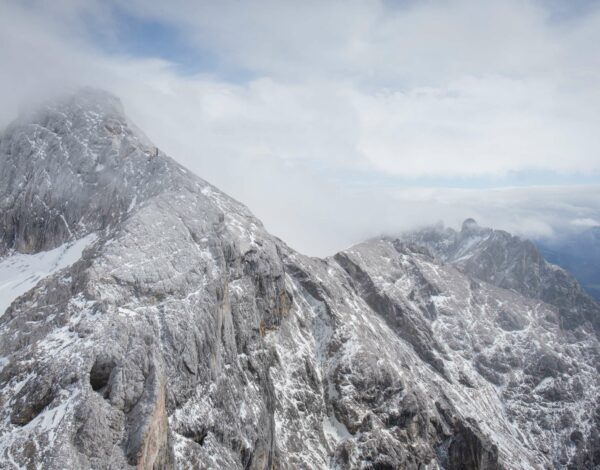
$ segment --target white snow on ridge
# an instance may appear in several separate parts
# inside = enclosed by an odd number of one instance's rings
[[[94,233],[73,242],[66,243],[52,250],[33,254],[25,254],[17,253],[0,260],[0,316],[4,315],[7,309],[14,300],[34,287],[42,279],[74,263],[81,258],[82,252],[89,246],[96,241],[97,237]]]
[[[323,416],[323,430],[325,434],[331,438],[337,443],[337,442],[352,438],[352,436],[344,424],[339,421],[334,415]]]

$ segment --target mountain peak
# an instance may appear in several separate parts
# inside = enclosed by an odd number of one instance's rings
[[[480,227],[473,218],[468,218],[463,222],[460,233],[450,228],[442,232],[427,229],[404,234],[403,239],[408,240],[417,245],[426,246],[439,258],[471,276],[502,288],[517,291],[528,297],[542,300],[559,308],[562,324],[566,329],[573,329],[589,321],[599,333],[600,323],[599,307],[581,288],[575,279],[570,274],[545,260],[536,247],[531,241],[514,236],[502,230]]]
[[[111,95],[86,89],[42,109],[32,119],[14,124],[0,139],[0,282],[10,306],[0,315],[0,460],[19,468],[206,468],[458,468],[479,469],[584,468],[597,453],[600,422],[588,418],[597,409],[600,386],[597,338],[577,316],[597,314],[565,279],[563,271],[546,266],[530,243],[486,227],[464,233],[440,226],[413,235],[420,247],[385,239],[371,240],[323,260],[302,256],[274,237],[242,206],[143,142]],[[2,249],[22,251],[3,257]]]
[[[110,119],[127,120],[121,100],[113,94],[105,90],[91,87],[83,87],[75,90],[50,97],[40,104],[25,108],[16,121],[9,125],[7,130],[13,127],[31,124],[43,125],[50,121],[55,120],[61,116],[75,119],[75,124],[82,123],[87,120]]]
[[[22,116],[7,127],[0,140],[0,253],[13,248],[24,253],[54,248],[72,237],[78,237],[111,224],[126,214],[133,201],[139,202],[174,185],[168,182],[180,176],[182,172],[172,171],[178,165],[159,151],[126,117],[120,99],[105,91],[91,88],[82,88],[74,93],[53,99],[37,109]]]
[[[124,115],[124,110],[121,100],[115,95],[103,89],[88,87],[82,87],[71,93],[55,100],[55,102],[88,109],[120,114]]]
[[[471,218],[467,218],[462,224],[461,229],[462,232],[466,232],[475,230],[479,228],[479,226],[475,220],[475,219]]]

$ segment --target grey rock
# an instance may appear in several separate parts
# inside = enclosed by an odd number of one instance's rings
[[[600,333],[600,306],[581,287],[572,275],[563,269],[545,260],[533,242],[512,235],[504,231],[481,227],[472,219],[467,219],[462,225],[462,229],[458,232],[449,228],[433,227],[409,233],[401,238],[431,249],[440,260],[450,263],[469,275],[506,289],[511,289],[531,298],[539,299],[559,309],[559,317],[562,327],[566,329],[574,329],[589,322],[596,331]]]
[[[243,206],[154,149],[124,115],[117,100],[101,92],[85,90],[12,124],[0,139],[0,200],[2,204],[2,244],[4,256],[50,248],[93,233],[98,236],[78,261],[40,281],[32,290],[15,300],[0,320],[0,443],[0,468],[93,469],[281,468],[468,469],[592,468],[600,463],[598,411],[599,389],[599,343],[587,320],[566,327],[559,307],[518,289],[502,272],[508,284],[490,282],[495,262],[481,269],[490,276],[475,276],[439,255],[450,246],[448,232],[427,234],[432,240],[371,240],[324,260],[300,255],[266,232],[261,223]],[[464,231],[480,231],[472,223]]]

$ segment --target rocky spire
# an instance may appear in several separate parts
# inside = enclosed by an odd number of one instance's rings
[[[462,223],[461,230],[462,232],[466,232],[475,231],[479,227],[476,221],[472,218],[468,218]]]

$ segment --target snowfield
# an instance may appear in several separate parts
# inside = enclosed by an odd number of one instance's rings
[[[0,316],[4,315],[5,311],[15,299],[35,287],[38,282],[58,271],[71,265],[80,259],[84,250],[92,245],[97,239],[96,234],[90,234],[80,239],[67,242],[52,250],[39,252],[34,254],[13,253],[0,259]]]

